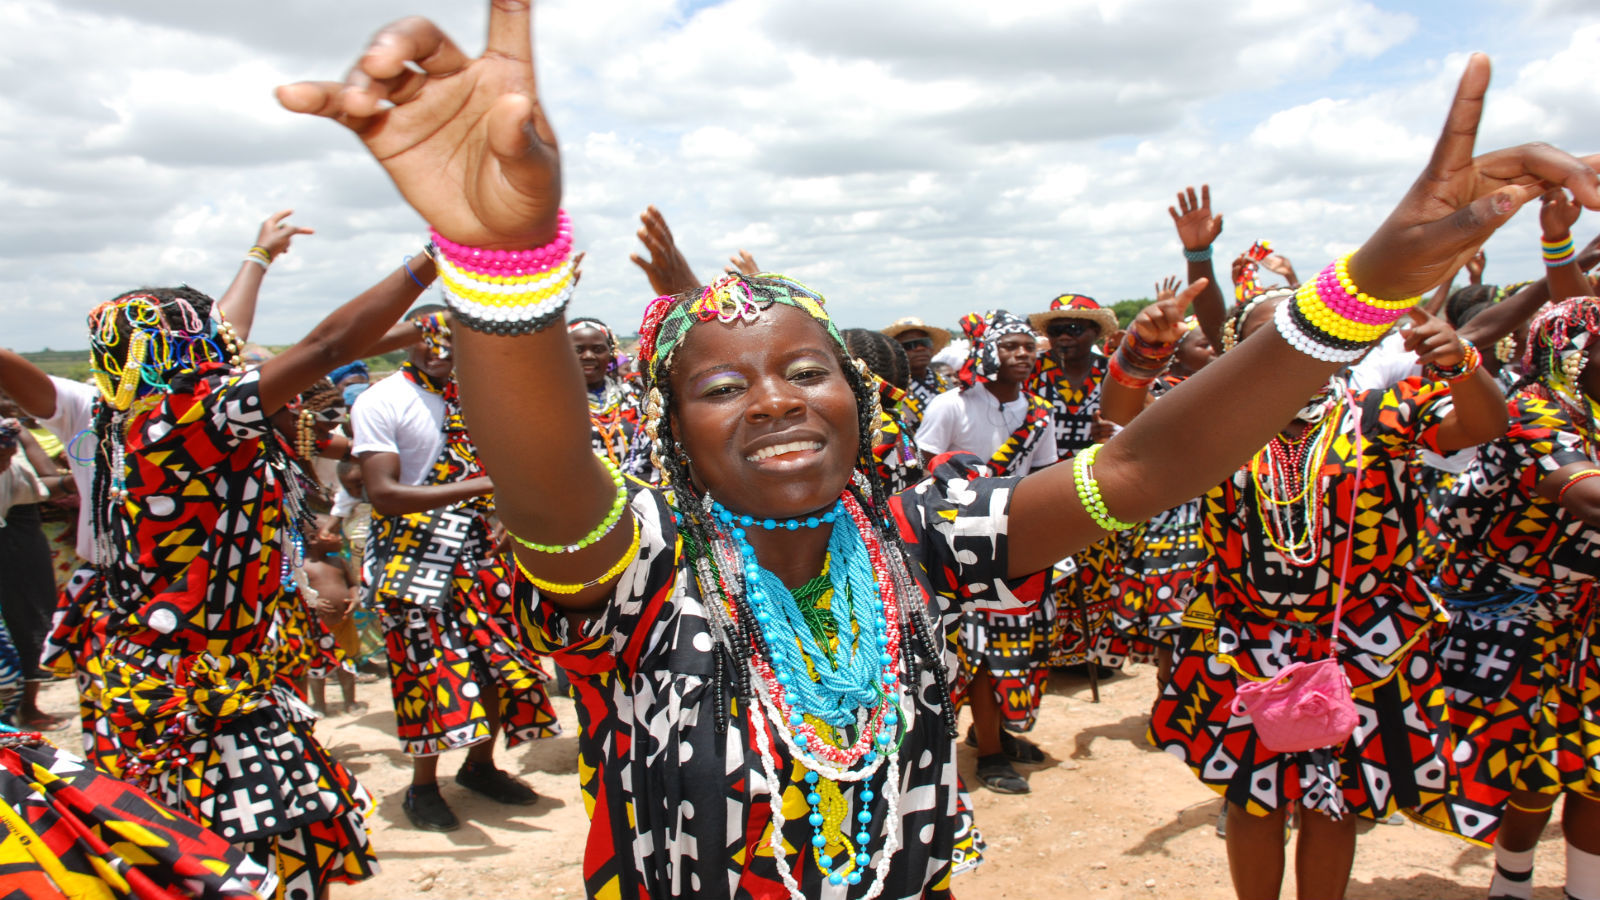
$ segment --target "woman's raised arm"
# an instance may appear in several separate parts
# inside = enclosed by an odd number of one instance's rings
[[[1134,523],[1207,491],[1275,435],[1343,362],[1318,359],[1292,346],[1275,328],[1263,328],[1138,416],[1099,453],[1093,472],[1106,512]],[[1600,208],[1599,156],[1581,160],[1546,144],[1531,144],[1474,157],[1473,149],[1490,75],[1489,58],[1476,53],[1467,64],[1430,163],[1390,215],[1348,262],[1349,280],[1368,296],[1358,303],[1416,297],[1463,264],[1489,236],[1527,202],[1556,186],[1564,187],[1585,208]],[[1072,466],[1064,464],[1027,477],[1017,489],[1011,514],[1009,570],[1015,575],[1039,570],[1103,535],[1079,499]]]
[[[496,0],[490,6],[488,46],[480,58],[469,59],[434,23],[421,18],[402,19],[379,30],[343,82],[303,82],[278,88],[279,101],[291,111],[333,118],[352,130],[383,166],[409,204],[447,241],[472,248],[519,251],[557,242],[562,185],[557,140],[540,104],[533,61],[531,2]],[[458,326],[453,337],[463,412],[486,469],[495,482],[497,512],[509,530],[525,540],[554,545],[577,543],[607,516],[618,490],[590,447],[584,382],[558,308],[541,330],[501,337]],[[517,552],[526,569],[539,577],[566,583],[591,580],[622,555],[630,540],[632,520],[627,511],[606,537],[575,553]],[[595,604],[607,591],[600,586],[551,598],[575,608]],[[570,290],[570,261],[550,271]]]

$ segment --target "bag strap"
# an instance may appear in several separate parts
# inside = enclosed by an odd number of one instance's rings
[[[1351,517],[1345,542],[1345,550],[1337,588],[1334,616],[1330,636],[1330,656],[1336,657],[1342,648],[1339,633],[1348,577],[1353,561],[1353,535],[1359,510],[1359,497],[1361,491],[1364,459],[1360,404],[1354,393],[1347,388],[1345,392],[1345,399],[1349,402],[1354,430],[1354,470],[1351,489]],[[1332,514],[1337,515],[1336,506]]]

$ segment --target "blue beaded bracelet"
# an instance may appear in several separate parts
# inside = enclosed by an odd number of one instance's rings
[[[1184,258],[1190,262],[1204,262],[1213,259],[1213,247],[1209,245],[1201,250],[1190,250],[1186,248],[1183,251]]]

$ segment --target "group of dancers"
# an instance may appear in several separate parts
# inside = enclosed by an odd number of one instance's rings
[[[0,350],[0,388],[63,443],[82,507],[77,570],[34,657],[76,677],[84,741],[81,760],[24,731],[0,736],[1,861],[27,872],[32,896],[67,895],[93,881],[127,896],[317,897],[376,872],[371,796],[319,740],[306,683],[352,671],[351,610],[364,605],[380,626],[401,747],[414,764],[401,809],[418,829],[459,826],[438,788],[438,755],[469,747],[457,783],[506,804],[536,803],[534,791],[494,763],[493,748],[555,733],[543,659],[565,673],[578,713],[579,777],[591,823],[581,871],[590,897],[942,897],[982,852],[957,761],[959,708],[972,708],[977,784],[1002,793],[1029,790],[1018,766],[1046,758],[1027,738],[1050,665],[1158,662],[1150,736],[1226,799],[1228,858],[1241,899],[1279,895],[1288,815],[1297,818],[1300,896],[1342,897],[1355,851],[1355,820],[1401,813],[1496,849],[1492,897],[1529,897],[1533,848],[1556,801],[1565,798],[1568,896],[1600,899],[1600,536],[1599,305],[1570,233],[1582,208],[1600,209],[1599,163],[1538,144],[1473,156],[1489,62],[1471,58],[1428,167],[1372,237],[1305,283],[1257,246],[1234,266],[1235,303],[1227,304],[1211,259],[1222,230],[1207,189],[1183,192],[1172,210],[1187,268],[1126,328],[1088,296],[1065,293],[1039,311],[980,310],[957,323],[968,350],[946,373],[935,360],[952,332],[914,317],[877,331],[837,328],[822,293],[741,257],[708,284],[693,274],[658,211],[645,213],[641,265],[653,288],[627,367],[617,331],[567,310],[580,276],[554,132],[535,91],[528,5],[492,3],[488,52],[474,60],[423,18],[386,25],[344,80],[280,87],[286,109],[341,121],[366,145],[431,231],[407,261],[270,359],[244,358],[263,275],[301,229],[272,217],[219,300],[188,287],[129,290],[90,311],[93,386],[51,377]],[[1514,289],[1448,288],[1497,228],[1539,198],[1546,277]],[[400,349],[400,371],[362,389],[354,360]],[[338,530],[359,546],[360,567],[337,565]],[[17,467],[15,428],[0,422],[0,451]],[[1287,272],[1288,287],[1263,289],[1260,269]],[[444,308],[412,307],[436,283]],[[361,526],[331,526],[324,500]]]

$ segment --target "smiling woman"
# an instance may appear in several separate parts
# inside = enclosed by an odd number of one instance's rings
[[[344,83],[303,83],[279,89],[287,108],[337,119],[353,129],[441,238],[441,280],[460,323],[458,368],[464,412],[496,485],[499,514],[521,543],[519,597],[528,638],[551,652],[572,676],[584,714],[580,769],[593,818],[583,870],[591,897],[945,897],[961,852],[945,638],[965,611],[1020,611],[1039,601],[1042,570],[1106,533],[1204,492],[1269,440],[1352,350],[1371,340],[1369,323],[1398,319],[1410,298],[1433,285],[1548,182],[1564,184],[1585,206],[1600,207],[1600,186],[1588,165],[1549,147],[1529,146],[1472,158],[1472,143],[1489,72],[1482,56],[1471,61],[1428,170],[1323,298],[1297,299],[1289,339],[1272,327],[1184,383],[1103,447],[1026,477],[989,477],[972,457],[955,456],[910,490],[886,498],[861,433],[877,420],[873,391],[845,353],[818,294],[782,276],[736,276],[650,304],[641,333],[648,390],[644,427],[668,482],[663,490],[632,487],[591,453],[581,370],[561,324],[572,281],[570,225],[561,211],[559,150],[535,88],[529,4],[493,2],[488,53],[472,61],[429,21],[407,18],[380,30]]]

